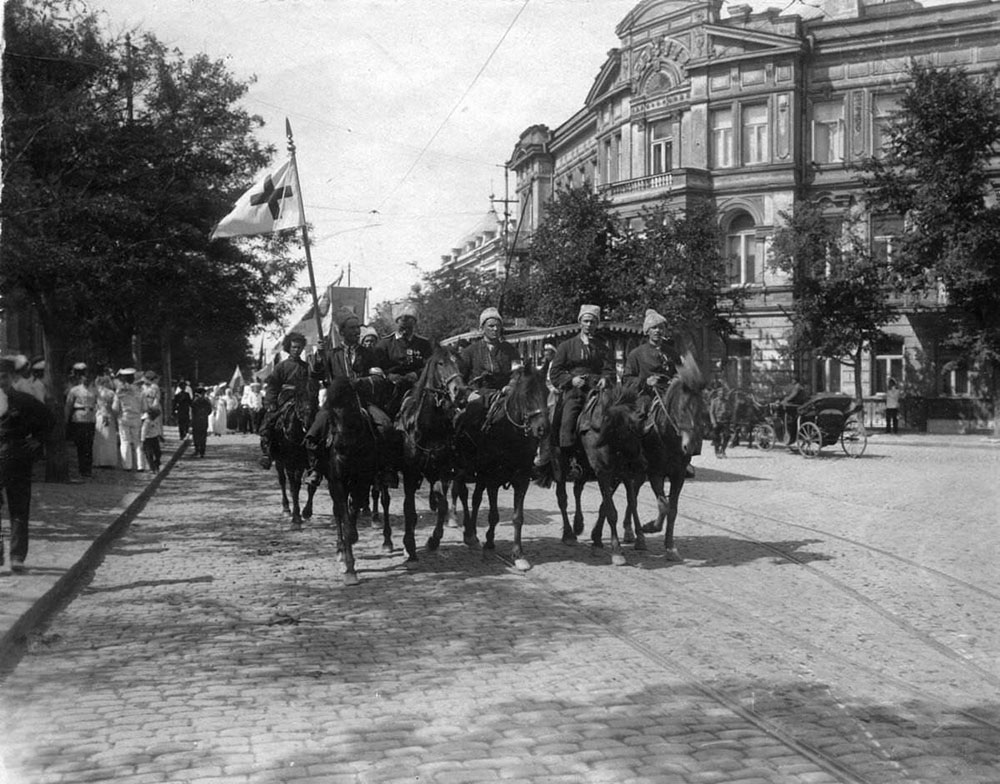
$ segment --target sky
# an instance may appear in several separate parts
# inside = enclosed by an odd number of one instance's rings
[[[581,108],[609,50],[619,45],[614,29],[638,0],[88,0],[91,7],[104,13],[107,30],[117,34],[140,27],[189,56],[202,52],[225,63],[237,79],[257,78],[241,104],[266,121],[260,139],[285,150],[285,118],[292,126],[317,283],[321,288],[349,270],[350,285],[370,288],[370,304],[401,298],[481,221],[494,199],[515,198],[513,173],[505,190],[505,168],[521,131],[539,122],[555,128]],[[752,0],[760,9],[776,3]],[[747,0],[727,0],[728,7]],[[309,285],[305,272],[298,284]]]

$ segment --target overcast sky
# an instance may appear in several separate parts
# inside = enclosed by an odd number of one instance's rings
[[[264,117],[263,139],[285,149],[284,118],[292,122],[307,218],[313,226],[313,257],[318,285],[329,283],[350,263],[351,285],[370,287],[372,303],[404,296],[422,272],[430,271],[481,219],[490,206],[490,195],[504,199],[504,167],[522,130],[537,122],[555,127],[580,108],[609,50],[619,44],[614,27],[637,4],[636,0],[89,0],[92,7],[105,11],[108,29],[115,34],[139,26],[190,56],[200,51],[225,62],[237,78],[258,77],[244,102],[247,109]],[[775,3],[754,0],[761,8]]]

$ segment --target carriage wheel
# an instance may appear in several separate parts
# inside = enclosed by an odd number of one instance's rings
[[[753,442],[761,449],[767,451],[772,449],[776,440],[776,433],[774,427],[769,424],[761,424],[754,427],[753,432]]]
[[[864,452],[867,445],[867,434],[863,423],[854,417],[850,417],[846,422],[840,439],[841,445],[845,453],[852,458],[859,458]]]
[[[797,447],[802,455],[807,458],[811,458],[817,456],[820,451],[822,443],[822,434],[818,425],[812,422],[805,422],[800,425],[798,431]]]

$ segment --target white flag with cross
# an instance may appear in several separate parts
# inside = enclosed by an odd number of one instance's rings
[[[211,239],[268,233],[304,226],[304,221],[301,212],[296,168],[291,157],[274,171],[269,172],[239,199],[231,212],[222,219],[211,235]]]

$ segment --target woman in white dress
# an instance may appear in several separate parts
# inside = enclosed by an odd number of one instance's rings
[[[213,434],[219,436],[225,434],[226,430],[227,418],[228,412],[226,398],[226,388],[225,384],[220,384],[216,391],[214,398],[214,408],[211,425]]]
[[[93,445],[93,466],[100,468],[115,468],[119,466],[119,439],[116,419],[112,409],[115,396],[112,382],[109,376],[103,375],[96,380],[97,394],[96,421],[95,435]]]

